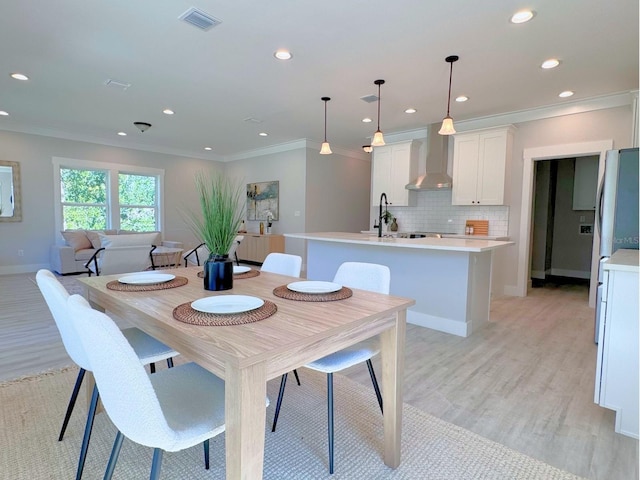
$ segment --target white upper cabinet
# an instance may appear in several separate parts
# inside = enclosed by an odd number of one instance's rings
[[[452,205],[503,205],[505,194],[505,175],[507,158],[511,156],[512,149],[514,126],[509,126],[494,128],[456,134],[454,138]]]
[[[589,157],[576,158],[575,163],[573,202],[573,210],[595,210],[596,204],[597,179],[598,175],[599,159],[598,155]]]
[[[408,141],[373,148],[371,202],[374,207],[379,205],[381,194],[386,193],[389,204],[396,206],[406,206],[415,205],[415,194],[406,189],[405,185],[418,176],[418,155],[420,142],[414,141]]]

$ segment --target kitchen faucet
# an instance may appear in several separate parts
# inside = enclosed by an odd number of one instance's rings
[[[379,208],[378,229],[378,237],[381,238],[382,236],[382,203],[384,197],[385,208],[385,211],[387,211],[388,203],[386,193],[382,192],[380,199]]]

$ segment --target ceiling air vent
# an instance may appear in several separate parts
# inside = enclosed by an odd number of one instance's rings
[[[379,99],[380,98],[376,95],[372,95],[367,95],[359,98],[362,100],[368,103],[372,103],[378,101]]]
[[[198,9],[195,7],[191,7],[178,18],[204,31],[206,31],[220,24],[221,21],[208,14],[203,11]]]

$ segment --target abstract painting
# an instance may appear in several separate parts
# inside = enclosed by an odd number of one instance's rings
[[[279,181],[269,181],[267,182],[251,183],[247,184],[247,220],[268,220],[269,214],[271,214],[271,220],[276,221],[279,219]]]

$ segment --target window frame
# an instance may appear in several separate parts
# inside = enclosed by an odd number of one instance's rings
[[[63,214],[61,194],[61,179],[60,172],[61,168],[104,171],[107,175],[107,190],[106,194],[107,204],[107,229],[120,229],[120,208],[118,187],[119,183],[119,174],[143,175],[156,177],[156,207],[157,211],[156,224],[157,231],[163,231],[165,214],[164,201],[164,169],[160,169],[133,165],[129,165],[58,157],[52,157],[54,190],[54,209],[56,236],[59,242],[63,240],[61,233],[63,229]]]

